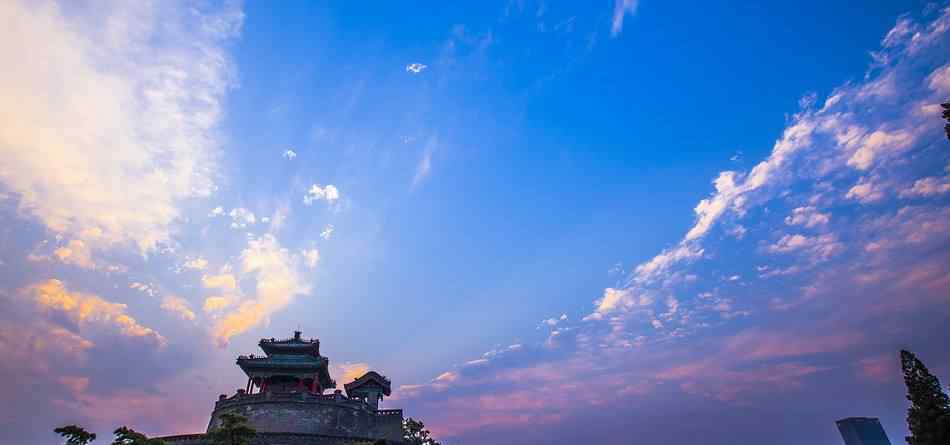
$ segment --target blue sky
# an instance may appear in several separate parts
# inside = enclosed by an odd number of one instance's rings
[[[659,443],[708,442],[839,443],[833,420],[850,415],[880,416],[894,442],[904,434],[902,386],[896,368],[898,348],[913,348],[943,377],[950,369],[941,349],[950,317],[947,222],[950,165],[937,104],[950,98],[946,5],[917,2],[812,2],[763,6],[700,2],[525,2],[366,4],[347,2],[100,4],[17,1],[0,7],[1,53],[18,67],[0,75],[0,155],[0,302],[0,353],[30,363],[28,376],[10,362],[0,369],[4,397],[32,400],[18,411],[0,410],[0,438],[18,443],[47,443],[54,424],[77,421],[103,432],[127,422],[155,435],[202,430],[215,397],[242,385],[232,357],[252,351],[257,338],[287,335],[294,327],[320,339],[339,382],[371,367],[389,375],[400,388],[387,403],[425,421],[448,443],[626,443],[626,433]]]

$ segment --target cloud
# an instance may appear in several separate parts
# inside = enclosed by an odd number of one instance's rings
[[[213,312],[221,310],[226,308],[231,305],[231,301],[229,298],[220,296],[213,296],[205,299],[203,306],[203,310],[206,312]]]
[[[786,234],[773,244],[767,247],[768,251],[774,253],[785,253],[797,251],[803,251],[808,252],[814,256],[817,260],[825,260],[836,254],[842,250],[843,246],[834,234],[824,234],[812,237],[806,236],[799,234]]]
[[[325,200],[329,203],[335,202],[340,196],[338,189],[333,185],[327,185],[326,187],[322,187],[318,184],[313,184],[304,197],[303,201],[305,205],[310,205],[314,202],[320,200]]]
[[[901,192],[900,196],[905,198],[916,197],[931,197],[941,195],[950,192],[950,178],[946,177],[928,177],[916,180],[911,187]]]
[[[307,267],[312,268],[316,267],[320,257],[319,251],[316,249],[306,249],[301,251],[302,257],[303,255],[304,263]]]
[[[151,297],[157,296],[157,290],[151,285],[144,283],[138,282],[134,282],[129,285],[129,288],[137,290],[147,294]]]
[[[194,321],[196,317],[195,313],[191,310],[190,306],[186,300],[180,297],[174,296],[168,296],[163,299],[163,301],[160,308],[174,314],[185,320]]]
[[[190,259],[183,263],[182,267],[186,269],[199,270],[206,270],[208,263],[208,261],[201,257]]]
[[[611,36],[615,36],[619,35],[623,28],[624,16],[629,15],[635,15],[638,7],[639,0],[615,0],[614,5],[611,23]]]
[[[212,217],[221,216],[224,214],[224,210],[222,206],[218,206],[211,210],[210,214],[209,212],[209,217]]]
[[[416,166],[414,175],[410,184],[410,188],[413,190],[422,184],[430,175],[432,168],[432,156],[438,144],[438,138],[434,136],[428,139],[424,148],[421,156]]]
[[[877,130],[860,139],[860,146],[848,160],[847,164],[860,170],[867,170],[875,160],[885,154],[903,150],[909,147],[913,140],[912,135],[909,131],[903,130],[898,130],[890,132],[882,130]]]
[[[216,275],[204,275],[202,278],[202,283],[205,288],[214,289],[218,289],[224,291],[234,291],[238,289],[237,280],[233,274],[229,272],[224,272]]]
[[[349,383],[367,373],[370,369],[369,364],[360,362],[352,363],[348,362],[344,363],[333,365],[331,371],[331,375],[336,376],[335,380],[340,383],[338,385],[341,390],[343,384]]]
[[[792,214],[785,218],[785,223],[788,225],[799,225],[807,228],[811,228],[827,224],[830,219],[830,215],[826,213],[822,213],[812,206],[810,206],[793,208]]]
[[[426,65],[419,63],[411,63],[406,66],[406,71],[411,73],[414,74],[418,74],[420,73],[427,68],[427,65]]]
[[[39,307],[45,310],[64,314],[81,329],[86,326],[107,326],[115,329],[122,334],[131,337],[139,337],[151,339],[156,345],[166,345],[166,339],[152,329],[141,325],[132,317],[127,314],[127,308],[125,304],[110,302],[95,295],[76,292],[69,292],[62,281],[55,279],[50,279],[43,282],[34,284],[20,290],[20,294],[31,300]]]
[[[297,153],[292,149],[288,149],[283,152],[282,156],[287,159],[289,160],[293,160],[297,155]]]
[[[319,235],[322,239],[326,240],[330,239],[334,231],[335,230],[333,224],[329,224],[324,227],[324,228]]]
[[[283,309],[291,303],[297,295],[310,293],[310,284],[299,272],[300,257],[290,254],[273,235],[268,234],[258,238],[251,238],[240,256],[241,273],[256,280],[254,294],[238,303],[216,320],[212,330],[220,346],[226,344],[230,338],[254,326],[267,322],[270,315]]]
[[[853,199],[865,204],[877,202],[884,199],[885,195],[880,184],[875,183],[873,180],[866,178],[861,178],[860,182],[849,189],[845,196],[846,198]]]
[[[602,418],[608,407],[627,410],[617,418],[636,418],[637,397],[651,397],[643,431],[656,431],[654,420],[682,412],[696,398],[718,400],[713,409],[739,414],[789,400],[814,405],[814,394],[854,382],[839,378],[842,370],[874,375],[886,362],[861,358],[878,356],[894,346],[866,340],[867,326],[888,326],[888,335],[901,345],[911,342],[939,349],[940,339],[920,340],[922,318],[935,333],[947,321],[947,253],[948,225],[941,178],[933,172],[947,163],[941,151],[931,148],[946,144],[940,120],[919,110],[942,99],[932,81],[944,62],[950,28],[950,8],[944,8],[933,22],[922,25],[901,18],[882,44],[865,79],[835,88],[822,103],[816,95],[808,95],[772,147],[772,152],[748,171],[723,171],[714,179],[714,192],[694,206],[696,220],[679,241],[635,267],[626,280],[605,289],[593,302],[595,311],[579,322],[544,319],[541,326],[557,331],[557,347],[546,347],[547,340],[532,342],[516,353],[479,356],[444,371],[426,383],[400,386],[397,397],[455,440],[487,440],[494,433],[529,435],[541,423],[549,439],[558,431],[596,433],[583,422],[598,421],[598,429],[629,432],[639,426]],[[748,227],[743,241],[726,237],[736,226]],[[886,191],[902,189],[899,198],[914,198],[911,205]],[[723,432],[715,442],[729,442],[731,432]],[[873,392],[871,387],[859,386],[852,393]],[[723,281],[729,276],[742,276],[740,281]],[[678,443],[684,440],[653,440],[659,443]],[[823,404],[841,403],[826,397]],[[854,202],[876,202],[872,207]]]
[[[431,151],[425,151],[416,168],[416,172],[413,178],[412,182],[412,186],[415,187],[419,184],[426,178],[427,178],[431,170]]]
[[[234,228],[245,228],[250,225],[254,225],[256,222],[256,217],[254,213],[244,208],[235,208],[230,211],[228,215],[232,218],[231,227]]]
[[[0,71],[0,93],[5,98],[0,107],[0,155],[5,160],[0,168],[0,181],[17,199],[20,214],[40,220],[50,231],[72,235],[93,250],[131,243],[143,253],[170,239],[173,223],[182,217],[178,205],[185,199],[208,196],[213,189],[219,143],[213,131],[220,120],[222,99],[233,84],[233,66],[222,46],[239,32],[244,15],[239,11],[191,8],[189,14],[180,14],[170,4],[114,3],[92,8],[70,8],[78,16],[67,18],[55,2],[9,2],[0,4],[0,52],[6,60],[18,60],[17,69]],[[100,231],[101,236],[90,238],[81,237],[90,230]],[[44,42],[42,46],[28,47],[16,42]]]

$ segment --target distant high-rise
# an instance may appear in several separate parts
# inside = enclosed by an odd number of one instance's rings
[[[891,445],[891,444],[882,426],[877,418],[860,417],[850,417],[836,421],[837,426],[846,445]]]

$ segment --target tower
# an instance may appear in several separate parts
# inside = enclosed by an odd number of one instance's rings
[[[391,383],[386,377],[373,370],[345,385],[346,395],[340,390],[324,395],[325,390],[336,388],[336,382],[331,378],[328,368],[329,360],[320,354],[320,342],[316,339],[303,339],[300,331],[295,331],[293,337],[285,339],[261,339],[258,344],[264,356],[240,355],[235,362],[247,376],[247,383],[232,395],[221,394],[215,403],[207,429],[208,433],[219,427],[225,414],[236,414],[246,418],[248,424],[258,432],[251,445],[275,445],[292,443],[296,445],[335,445],[354,442],[374,442],[381,439],[390,444],[402,443],[402,409],[379,409],[378,403],[391,393]],[[208,445],[205,433],[161,437],[169,445]]]

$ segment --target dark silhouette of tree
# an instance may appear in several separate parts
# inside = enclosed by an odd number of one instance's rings
[[[942,116],[947,122],[945,125],[945,130],[948,140],[950,140],[950,102],[940,104],[943,108]]]
[[[442,445],[432,437],[430,432],[425,427],[424,423],[411,418],[408,418],[403,421],[403,438],[405,445]]]
[[[159,439],[149,438],[145,435],[125,426],[122,426],[114,431],[114,440],[111,445],[164,445],[164,441]]]
[[[247,419],[237,414],[230,413],[226,413],[220,416],[221,423],[208,434],[212,444],[217,445],[248,445],[250,441],[256,434],[256,430],[247,424]]]
[[[907,398],[911,403],[907,413],[907,422],[911,435],[905,438],[909,445],[945,445],[950,444],[950,397],[943,392],[939,381],[913,353],[902,349],[900,353],[904,380],[907,387]]]
[[[86,445],[96,439],[96,433],[90,433],[80,426],[74,425],[66,425],[52,430],[66,439],[65,445]]]

